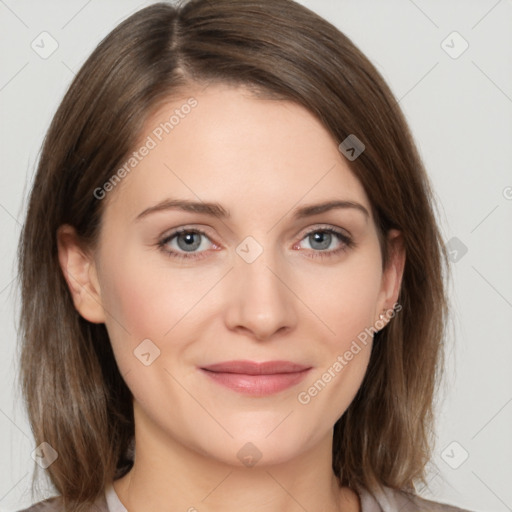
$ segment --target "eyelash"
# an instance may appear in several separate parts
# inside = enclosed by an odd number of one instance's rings
[[[167,256],[174,259],[182,259],[193,260],[203,258],[206,251],[195,253],[184,253],[166,248],[167,244],[176,237],[182,234],[198,234],[204,236],[209,239],[208,235],[203,230],[188,228],[180,228],[165,237],[158,242],[158,248]],[[300,241],[317,232],[331,234],[337,237],[342,244],[338,249],[318,251],[313,250],[314,254],[313,258],[328,258],[333,257],[356,246],[355,242],[348,236],[341,232],[331,227],[321,228],[317,227],[304,234]]]

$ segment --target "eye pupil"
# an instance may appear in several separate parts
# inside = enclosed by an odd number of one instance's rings
[[[332,237],[332,234],[324,231],[318,231],[311,235],[313,239],[314,243],[319,243],[321,247],[314,247],[312,243],[312,247],[320,250],[324,250],[328,248],[330,245]]]
[[[177,242],[179,247],[183,250],[189,252],[195,250],[199,247],[201,242],[199,233],[194,233],[191,232],[187,233],[181,234],[177,236]],[[194,236],[198,238],[194,241]],[[183,244],[180,242],[184,242]]]

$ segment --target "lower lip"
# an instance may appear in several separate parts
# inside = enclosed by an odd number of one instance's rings
[[[277,393],[301,382],[306,376],[310,369],[306,369],[299,372],[276,374],[254,375],[214,372],[203,369],[200,370],[216,382],[243,394],[258,396],[263,396]]]

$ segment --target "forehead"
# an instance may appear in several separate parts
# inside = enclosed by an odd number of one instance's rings
[[[125,176],[112,194],[118,196],[113,204],[132,217],[145,207],[169,197],[218,202],[225,205],[233,213],[262,215],[267,210],[279,209],[284,210],[298,204],[330,199],[356,200],[370,210],[369,201],[362,186],[350,169],[335,140],[320,122],[302,106],[288,101],[264,99],[254,96],[246,88],[221,85],[212,85],[204,89],[192,89],[182,98],[175,98],[161,105],[146,121],[134,153],[124,164]]]

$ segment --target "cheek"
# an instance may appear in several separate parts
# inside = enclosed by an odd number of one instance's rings
[[[103,255],[104,261],[100,278],[103,305],[107,313],[107,325],[114,349],[120,351],[132,351],[143,339],[149,339],[162,348],[169,339],[168,333],[176,328],[176,333],[182,326],[181,321],[190,314],[221,276],[222,272],[205,269],[175,269],[171,272],[166,258],[152,249],[131,248],[128,244],[120,251],[116,251],[113,242]],[[122,259],[116,256],[123,253]]]
[[[164,273],[165,262],[134,251],[124,250],[122,259],[114,258],[114,252],[104,255],[104,263],[100,277],[103,306],[108,311],[106,324],[113,351],[122,376],[136,399],[141,403],[149,403],[156,399],[154,406],[158,407],[160,402],[154,397],[155,391],[162,388],[169,389],[173,387],[172,379],[162,385],[162,379],[169,376],[161,371],[168,361],[166,350],[168,346],[169,332],[176,327],[175,333],[179,333],[182,326],[180,321],[184,318],[198,300],[200,290],[192,286],[183,279],[183,273],[174,272],[175,279],[170,279],[169,272]],[[176,335],[173,339],[172,356],[180,359],[187,343],[186,337]]]
[[[167,306],[166,301],[172,301],[172,288],[165,298],[161,296],[158,286],[155,286],[154,277],[143,268],[130,264],[130,259],[126,258],[106,275],[103,281],[105,285],[102,289],[102,296],[103,304],[110,317],[110,324],[120,323],[125,331],[136,337],[144,337],[159,336],[163,334],[165,316],[163,313]],[[168,330],[171,318],[167,317],[166,325]]]
[[[335,347],[342,348],[366,328],[372,326],[375,321],[376,309],[382,280],[381,265],[377,246],[376,250],[361,251],[338,266],[324,269],[317,273],[313,273],[304,283],[302,294],[307,298],[311,308],[324,323],[331,335],[327,337]],[[311,291],[306,295],[307,289]]]
[[[382,274],[379,247],[375,243],[371,250],[361,251],[355,257],[349,258],[334,271],[332,267],[327,274],[325,269],[315,275],[316,293],[309,293],[311,309],[316,312],[323,324],[322,330],[325,334],[317,337],[318,367],[301,389],[296,399],[300,404],[306,406],[311,413],[327,416],[332,425],[348,407],[356,394],[364,378],[370,357],[372,346],[372,333],[371,328],[376,319],[376,304],[380,290]],[[303,284],[310,287],[313,283],[313,277]]]

